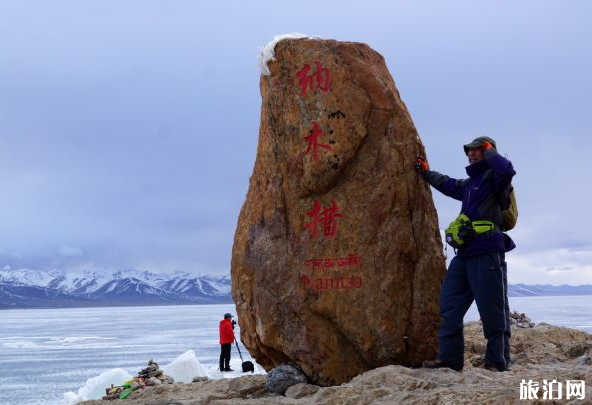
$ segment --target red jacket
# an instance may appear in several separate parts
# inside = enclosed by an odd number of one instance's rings
[[[220,338],[220,344],[224,344],[233,343],[235,339],[234,332],[232,328],[231,320],[229,319],[225,319],[221,321],[220,322],[219,328]]]

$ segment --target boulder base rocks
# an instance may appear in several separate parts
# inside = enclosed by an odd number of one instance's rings
[[[418,154],[425,156],[424,148],[382,56],[364,44],[312,39],[286,39],[275,46],[275,60],[269,63],[270,76],[261,76],[262,112],[257,156],[247,196],[239,217],[232,254],[232,293],[237,309],[242,339],[252,356],[267,370],[290,361],[298,364],[313,383],[327,385],[342,383],[368,369],[390,364],[417,365],[436,356],[439,292],[445,269],[437,217],[428,185],[415,172],[413,162]]]
[[[309,384],[301,383],[297,383],[299,384],[292,385],[285,391],[284,395],[288,398],[298,399],[305,397],[310,396],[316,393],[320,388],[319,386]]]
[[[275,393],[284,394],[288,388],[297,384],[304,384],[307,382],[307,378],[298,367],[290,364],[283,364],[271,370],[266,376],[266,389],[270,392]]]

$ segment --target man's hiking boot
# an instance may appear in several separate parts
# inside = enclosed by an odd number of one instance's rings
[[[234,370],[230,368],[226,368],[221,371],[230,372],[234,371]]]
[[[493,365],[489,364],[485,364],[484,367],[484,369],[491,371],[497,372],[501,372],[510,371],[510,368],[505,368],[501,369]]]
[[[455,371],[460,372],[463,370],[463,367],[455,367],[448,364],[438,359],[429,361],[427,360],[423,362],[423,368],[435,369],[442,368],[449,368]]]

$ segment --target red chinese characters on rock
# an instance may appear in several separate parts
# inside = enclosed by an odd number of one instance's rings
[[[330,151],[333,149],[330,145],[326,144],[319,143],[319,139],[324,133],[319,127],[319,126],[316,122],[312,122],[313,128],[309,131],[310,135],[305,137],[305,138],[309,143],[304,155],[308,155],[312,150],[312,157],[313,161],[318,161],[318,149],[321,148]]]
[[[310,75],[311,68],[309,64],[305,64],[304,66],[296,75],[298,79],[298,84],[301,89],[300,96],[306,96],[307,92],[309,91],[313,92],[318,89],[322,92],[326,93],[330,91],[331,79],[331,74],[329,70],[322,65],[319,61],[315,61],[316,71]]]
[[[331,290],[357,289],[362,288],[363,280],[359,275],[361,264],[361,258],[355,254],[350,254],[346,257],[338,258],[310,259],[303,261],[307,268],[306,272],[314,272],[316,268],[327,270],[319,277],[304,274],[300,275],[300,284],[303,289],[316,292]],[[311,220],[304,225],[309,232],[310,239],[315,239],[321,234],[326,238],[336,238],[338,230],[338,220],[344,216],[339,212],[340,208],[333,199],[328,206],[318,200],[314,200],[312,208],[306,214]],[[304,97],[310,92],[314,93],[318,91],[325,94],[331,90],[331,72],[318,61],[314,61],[315,70],[313,73],[310,65],[306,64],[296,75],[300,89],[300,96]],[[311,154],[312,161],[317,161],[319,156],[319,150],[332,151],[332,145],[319,142],[324,133],[316,122],[312,122],[312,127],[305,139],[308,143],[305,155]],[[341,275],[342,271],[350,270],[357,267],[359,269],[351,271],[356,274]],[[329,119],[345,117],[343,113],[329,115]]]
[[[331,199],[331,205],[327,206],[322,205],[319,200],[314,200],[312,209],[305,214],[311,218],[311,222],[305,225],[310,232],[310,238],[313,239],[317,238],[319,234],[319,226],[322,226],[323,236],[330,238],[333,238],[337,235],[338,225],[337,219],[344,216],[338,212],[339,208],[335,201]]]

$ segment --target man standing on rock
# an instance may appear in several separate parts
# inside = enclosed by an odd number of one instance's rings
[[[430,185],[449,197],[462,201],[461,214],[447,230],[446,241],[457,249],[446,274],[442,287],[440,301],[440,312],[442,323],[438,334],[439,348],[437,360],[423,362],[426,368],[450,368],[460,372],[464,364],[464,349],[463,318],[474,299],[483,323],[483,329],[487,344],[484,367],[490,370],[508,371],[510,362],[510,318],[507,294],[507,267],[504,254],[516,247],[508,235],[502,232],[502,205],[507,198],[511,181],[515,173],[511,162],[497,153],[495,141],[488,137],[479,137],[463,147],[470,163],[466,168],[469,179],[457,180],[431,170],[425,160],[418,156],[415,167]]]
[[[219,362],[219,367],[220,371],[234,371],[230,368],[231,348],[232,344],[235,340],[234,331],[234,324],[230,321],[233,316],[229,313],[224,314],[224,319],[220,321],[219,328],[221,351]]]

